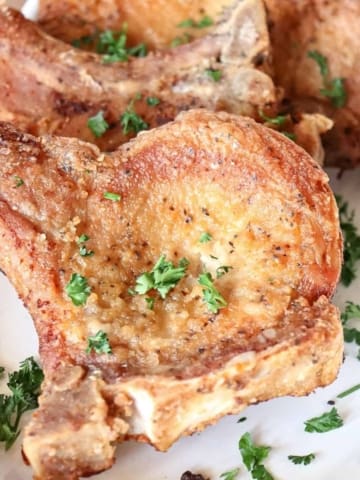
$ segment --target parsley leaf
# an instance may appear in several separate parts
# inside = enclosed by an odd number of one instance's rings
[[[341,321],[342,319],[344,338],[345,342],[351,342],[355,341],[356,344],[360,346],[360,330],[354,327],[352,328],[347,327],[346,325],[349,320],[357,318],[360,318],[360,305],[355,304],[349,301],[346,304],[345,311],[341,315]]]
[[[293,462],[292,463],[296,464],[300,464],[307,465],[311,463],[315,458],[315,454],[311,453],[310,454],[302,456],[290,455],[288,457],[289,460]]]
[[[228,266],[224,265],[225,266],[221,266],[216,269],[216,277],[217,279],[222,277],[224,274],[229,272],[229,271],[234,268],[232,266]]]
[[[265,121],[265,123],[273,125],[281,126],[286,122],[287,116],[288,115],[279,115],[275,117],[270,117],[266,115],[260,110],[259,109],[259,114],[261,118]]]
[[[189,263],[187,259],[181,259],[179,262],[179,266],[177,267],[170,261],[166,261],[165,255],[162,255],[156,263],[150,272],[146,272],[137,277],[134,289],[137,294],[144,294],[153,289],[157,290],[162,298],[164,299],[170,290],[174,288],[177,284],[185,275],[186,270]]]
[[[360,389],[360,384],[358,384],[344,391],[337,395],[337,398],[344,398],[349,395]]]
[[[99,111],[95,116],[89,118],[87,122],[88,127],[97,138],[99,138],[108,130],[109,126],[109,125],[104,118],[104,113],[103,111]]]
[[[85,35],[77,39],[73,39],[75,40],[71,41],[71,45],[77,48],[82,48],[83,46],[87,46],[93,44],[96,38],[97,35],[97,31],[95,34],[91,35]]]
[[[205,272],[199,275],[198,283],[205,288],[202,289],[203,293],[203,300],[206,304],[208,308],[211,312],[216,313],[222,308],[227,306],[227,303],[219,291],[215,288],[211,274],[209,272]]]
[[[199,239],[199,242],[202,243],[206,243],[212,240],[212,235],[206,232],[205,232],[203,233],[202,233]]]
[[[123,128],[123,132],[125,135],[130,133],[132,130],[135,134],[150,127],[134,110],[133,106],[133,102],[130,102],[125,112],[120,116],[120,122]]]
[[[89,240],[89,238],[86,234],[82,234],[79,238],[77,242],[79,246],[79,255],[85,257],[94,255],[94,251],[90,250],[87,250],[86,246],[82,244]]]
[[[339,428],[343,426],[343,420],[338,413],[337,409],[334,406],[329,412],[325,412],[320,416],[311,418],[305,422],[305,431],[311,433],[317,432],[318,433],[323,433]]]
[[[146,103],[150,106],[155,106],[159,104],[160,102],[160,100],[156,97],[147,97],[146,99]]]
[[[344,286],[349,286],[356,277],[357,276],[356,267],[357,260],[360,260],[360,237],[358,234],[358,230],[354,222],[354,211],[349,211],[349,207],[348,202],[344,201],[341,196],[336,196],[336,200],[339,208],[340,226],[343,234],[344,244],[344,261],[341,274],[341,281]]]
[[[89,336],[88,339],[88,345],[86,349],[86,353],[89,354],[93,351],[98,354],[112,354],[112,350],[106,333],[101,330],[100,330],[93,336]]]
[[[243,416],[244,417],[240,417],[237,421],[237,423],[241,423],[247,420],[247,417]]]
[[[9,374],[9,380],[7,384],[11,392],[11,395],[0,394],[0,442],[4,442],[6,451],[12,446],[20,433],[19,426],[20,419],[23,413],[38,406],[37,398],[40,393],[40,387],[44,377],[41,369],[32,356],[20,363],[20,367],[18,371]]]
[[[268,456],[271,447],[263,446],[256,446],[253,442],[249,433],[247,432],[240,438],[239,443],[239,449],[242,456],[242,459],[247,469],[251,474],[253,479],[262,480],[273,480],[273,478],[269,472],[266,469],[262,463]]]
[[[154,309],[155,299],[156,298],[150,297],[146,297],[145,300],[147,304],[148,308],[148,309],[152,310]]]
[[[205,70],[205,72],[214,82],[218,82],[221,80],[222,76],[222,71],[218,69],[215,69],[209,68]]]
[[[225,472],[221,474],[220,473],[220,478],[222,478],[225,480],[235,480],[235,479],[238,475],[240,471],[240,468],[235,468],[235,469]]]
[[[114,32],[110,30],[106,30],[99,35],[99,39],[96,48],[98,53],[102,54],[104,63],[122,62],[128,60],[129,56],[143,57],[147,55],[147,49],[145,44],[143,43],[133,47],[127,47],[127,37],[126,26],[124,23],[122,30],[119,32]]]
[[[188,33],[184,33],[184,35],[175,37],[171,42],[170,45],[172,47],[176,47],[185,44],[189,43],[191,41],[191,37]]]
[[[338,77],[330,79],[329,76],[329,71],[327,58],[318,51],[314,50],[308,52],[308,57],[311,58],[318,64],[323,81],[323,88],[320,89],[320,93],[324,96],[329,98],[334,107],[339,108],[343,107],[347,100],[347,95],[344,83],[344,79]]]
[[[113,192],[106,191],[108,192],[104,192],[103,197],[104,198],[108,200],[110,200],[114,202],[119,202],[121,199],[121,195],[117,193]]]
[[[91,293],[91,288],[88,284],[88,282],[86,278],[77,273],[73,273],[69,282],[66,286],[65,290],[68,296],[72,301],[75,306],[80,306],[85,304],[87,300]]]
[[[204,15],[198,22],[190,18],[184,20],[177,25],[177,27],[182,28],[196,28],[200,29],[209,27],[210,26],[214,24],[213,20],[210,16],[206,15]]]
[[[292,132],[283,131],[279,132],[281,133],[285,136],[291,140],[295,141],[296,139],[296,134]]]
[[[16,175],[13,177],[15,182],[15,187],[18,188],[19,188],[19,187],[24,185],[24,183],[23,179]]]
[[[1,366],[0,367],[0,380],[3,376],[5,371],[5,368]]]

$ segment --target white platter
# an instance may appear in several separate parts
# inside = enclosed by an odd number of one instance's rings
[[[276,480],[358,480],[360,476],[360,391],[336,402],[336,406],[344,421],[344,427],[325,434],[310,434],[304,432],[304,421],[331,409],[327,402],[335,399],[337,394],[360,382],[360,361],[356,359],[357,348],[347,344],[345,361],[338,378],[331,386],[319,390],[306,398],[284,398],[271,401],[246,409],[241,415],[248,417],[244,423],[236,423],[239,417],[229,416],[200,434],[181,440],[166,453],[158,453],[148,446],[130,442],[119,447],[117,462],[113,469],[97,476],[97,480],[179,480],[185,470],[201,473],[212,480],[219,479],[219,474],[238,466],[242,468],[236,480],[244,480],[250,478],[242,464],[237,445],[240,437],[246,431],[251,433],[256,442],[273,447],[266,465]],[[30,318],[7,279],[0,273],[0,364],[10,371],[16,369],[20,361],[30,355],[37,356],[37,338]],[[31,480],[31,470],[23,464],[21,456],[21,436],[9,452],[0,451],[0,480]],[[336,171],[331,171],[330,175],[335,192],[343,195],[354,209],[358,206],[356,221],[360,230],[360,169],[353,172],[346,172],[341,180],[336,179]],[[360,266],[359,262],[359,279],[348,288],[339,287],[334,301],[342,308],[347,299],[360,303]],[[311,452],[316,454],[316,460],[309,466],[293,465],[287,458],[288,454],[303,455]],[[29,18],[36,18],[37,0],[29,0],[23,10]],[[0,391],[7,391],[4,380],[0,386]]]

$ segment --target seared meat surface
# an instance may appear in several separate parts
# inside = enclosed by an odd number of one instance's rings
[[[306,112],[319,112],[334,120],[334,127],[323,138],[327,164],[346,168],[360,165],[360,91],[359,87],[360,59],[359,39],[360,35],[360,1],[354,0],[264,0],[268,9],[271,41],[273,52],[275,83],[284,87],[286,97],[291,100],[293,111]],[[330,78],[343,78],[348,100],[343,108],[337,108],[333,106],[330,99],[320,92],[324,87],[318,64],[308,56],[308,51],[317,51],[327,58]]]
[[[74,139],[46,136],[38,138],[21,133],[5,123],[0,126],[0,267],[8,276],[33,317],[39,337],[45,380],[38,410],[25,430],[24,452],[40,480],[74,479],[109,468],[114,460],[115,442],[130,438],[148,442],[164,451],[179,437],[201,429],[226,414],[239,412],[247,405],[282,395],[303,395],[334,380],[342,360],[343,342],[338,310],[330,302],[340,273],[342,252],[336,204],[324,172],[309,155],[284,136],[243,117],[197,110],[181,114],[175,122],[142,134],[113,153],[103,155],[96,146]],[[186,258],[185,273],[164,298],[154,289],[145,294],[133,291],[141,274],[151,271],[162,255],[177,266]],[[69,298],[69,285],[75,273],[86,281],[86,294],[77,306]],[[89,338],[102,331],[112,352],[87,351]],[[209,274],[217,293],[223,298],[218,309],[211,308],[211,291],[198,282],[204,273]],[[86,247],[93,255],[80,256],[79,243],[86,234]],[[206,243],[199,240],[205,232],[210,237]],[[148,296],[155,299],[151,309]]]
[[[197,107],[226,111],[253,116],[258,115],[258,110],[276,104],[276,92],[270,76],[266,75],[269,43],[263,6],[258,0],[248,0],[235,4],[226,17],[211,34],[193,42],[161,53],[151,54],[144,58],[133,58],[126,62],[106,64],[100,55],[83,52],[44,34],[38,26],[24,19],[20,13],[4,8],[0,10],[0,120],[11,122],[20,128],[35,135],[47,133],[75,137],[95,143],[104,151],[112,151],[130,136],[120,123],[120,118],[129,107],[151,128],[165,123],[175,118],[178,112]],[[88,119],[101,111],[110,127],[101,138],[96,138],[87,125]],[[147,97],[156,97],[160,103],[155,106],[148,105]],[[219,71],[220,78],[215,82],[208,70]]]

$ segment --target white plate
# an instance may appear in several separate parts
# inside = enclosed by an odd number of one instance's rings
[[[249,431],[257,442],[273,447],[266,464],[276,480],[358,480],[360,476],[360,391],[335,403],[344,421],[344,427],[325,434],[305,434],[303,422],[330,409],[327,401],[334,399],[338,393],[360,382],[360,363],[355,357],[357,349],[347,344],[345,362],[335,383],[326,388],[318,390],[307,398],[285,398],[273,400],[247,409],[240,415],[248,417],[244,423],[237,423],[238,416],[229,416],[220,421],[217,425],[191,437],[182,439],[166,453],[155,452],[151,447],[131,442],[119,446],[117,463],[111,470],[96,477],[99,480],[179,480],[185,470],[201,473],[212,480],[218,479],[221,473],[240,466],[239,480],[251,478],[242,465],[237,445],[240,437],[245,431]],[[37,355],[37,340],[31,320],[6,278],[0,274],[0,364],[9,370],[16,369],[19,362],[29,355]],[[31,480],[31,470],[23,465],[20,448],[21,437],[9,452],[0,451],[0,480]],[[334,190],[348,199],[352,207],[360,206],[360,169],[353,172],[346,172],[340,182],[336,177],[336,171],[330,172]],[[335,301],[341,308],[347,299],[360,303],[360,278],[347,289],[339,287]],[[311,452],[316,453],[316,460],[309,466],[294,466],[286,457],[291,454],[302,455]],[[37,1],[31,0],[25,4],[24,11],[29,18],[36,18]],[[360,207],[355,217],[360,229]],[[7,390],[3,381],[0,389]]]

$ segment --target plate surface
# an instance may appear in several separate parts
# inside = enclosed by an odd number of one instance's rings
[[[360,382],[360,361],[356,359],[357,349],[352,345],[346,345],[346,357],[338,378],[331,386],[324,388],[305,398],[281,398],[248,408],[239,416],[227,416],[216,425],[188,438],[183,438],[166,453],[155,452],[151,447],[131,442],[119,446],[117,462],[113,469],[95,477],[99,480],[179,480],[185,470],[201,473],[212,480],[218,479],[221,473],[240,466],[239,480],[251,478],[242,464],[237,445],[240,437],[246,431],[250,432],[256,442],[272,447],[266,466],[276,480],[358,480],[360,476],[360,390],[341,400],[336,400],[336,406],[344,421],[344,427],[328,433],[320,434],[304,432],[304,421],[311,417],[319,415],[331,408],[326,402],[335,399],[337,394]],[[30,318],[7,279],[0,273],[0,364],[10,371],[17,368],[19,362],[28,356],[37,354],[37,338]],[[353,172],[346,172],[340,181],[335,170],[329,172],[333,189],[344,197],[356,211],[356,222],[360,230],[360,169]],[[21,437],[7,454],[0,449],[0,480],[31,480],[31,470],[23,464],[20,451]],[[360,304],[360,265],[359,261],[359,279],[348,288],[339,287],[334,302],[341,308],[348,299]],[[316,454],[316,460],[309,466],[293,465],[286,457],[291,454],[302,455],[312,452]],[[24,11],[29,18],[36,18],[37,0],[26,1]],[[242,423],[236,423],[240,416],[246,416],[247,420]],[[4,380],[0,385],[0,391],[6,391]]]

